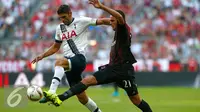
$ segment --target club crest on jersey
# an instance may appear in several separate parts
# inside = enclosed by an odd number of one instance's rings
[[[76,34],[75,30],[70,31],[72,32],[67,32],[62,34],[62,40],[67,40],[78,35]]]

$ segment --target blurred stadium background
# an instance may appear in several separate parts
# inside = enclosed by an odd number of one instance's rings
[[[141,96],[149,102],[155,112],[200,112],[200,90],[198,89],[200,85],[200,75],[199,71],[200,57],[200,0],[99,0],[107,6],[117,9],[123,10],[126,14],[127,23],[131,26],[132,33],[133,35],[131,49],[138,61],[134,66],[136,71],[136,78]],[[70,4],[74,17],[81,16],[86,16],[95,18],[102,17],[109,17],[109,14],[94,8],[90,5],[88,5],[87,0],[4,0],[0,0],[0,89],[0,99],[3,99],[4,90],[8,87],[33,84],[36,84],[43,87],[47,87],[51,84],[51,79],[53,75],[55,59],[62,57],[62,50],[54,55],[44,59],[35,66],[30,63],[33,58],[49,48],[54,41],[55,29],[59,21],[56,13],[57,7],[61,4]],[[110,46],[112,41],[113,33],[111,27],[103,26],[98,27],[89,27],[90,34],[89,39],[90,40],[86,55],[88,63],[83,76],[89,75],[96,71],[97,67],[108,62]],[[105,86],[92,88],[88,90],[89,95],[98,103],[104,112],[130,112],[134,111],[140,112],[130,102],[122,90],[120,95],[117,99],[112,97],[113,88],[106,84]],[[73,98],[59,108],[55,108],[30,102],[27,108],[16,109],[4,108],[3,103],[0,107],[6,112],[25,111],[33,112],[42,109],[46,112],[62,111],[77,112],[88,112],[81,105],[77,103],[76,98]],[[68,86],[67,81],[63,79],[60,87]],[[61,92],[67,88],[63,88],[58,91]]]

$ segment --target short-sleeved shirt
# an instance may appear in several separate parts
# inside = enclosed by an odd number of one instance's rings
[[[93,25],[93,26],[96,25],[96,20],[98,19],[95,19],[87,17],[82,17],[78,18],[74,18],[71,24],[69,25],[65,25],[67,31],[63,33],[62,32],[60,26],[60,24],[58,25],[56,30],[55,41],[63,44],[63,52],[65,57],[73,57],[75,55],[72,51],[67,41],[68,39],[72,39],[74,41],[75,45],[81,54],[85,54],[85,49],[88,44],[88,26]],[[63,24],[62,22],[61,24]]]
[[[132,37],[130,32],[130,28],[126,23],[122,25],[118,24],[117,25],[117,29],[116,29],[114,38],[111,49],[110,54],[110,61],[109,63],[110,65],[115,64],[120,64],[127,63],[127,62],[132,64],[137,62],[130,49],[131,43],[131,37]]]

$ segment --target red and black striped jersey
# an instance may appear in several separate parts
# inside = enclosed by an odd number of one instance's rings
[[[131,38],[132,36],[130,32],[130,28],[126,23],[122,25],[119,24],[117,25],[117,29],[116,29],[114,38],[110,53],[110,60],[109,64],[120,64],[125,63],[127,62],[132,63],[132,64],[137,62],[130,49],[131,43]]]

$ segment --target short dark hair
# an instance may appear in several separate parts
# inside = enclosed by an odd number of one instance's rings
[[[57,13],[58,14],[68,13],[71,12],[70,6],[65,4],[63,5],[62,5],[58,8]]]
[[[114,10],[121,14],[124,19],[125,22],[126,17],[125,19],[125,15],[123,11],[121,10]]]

